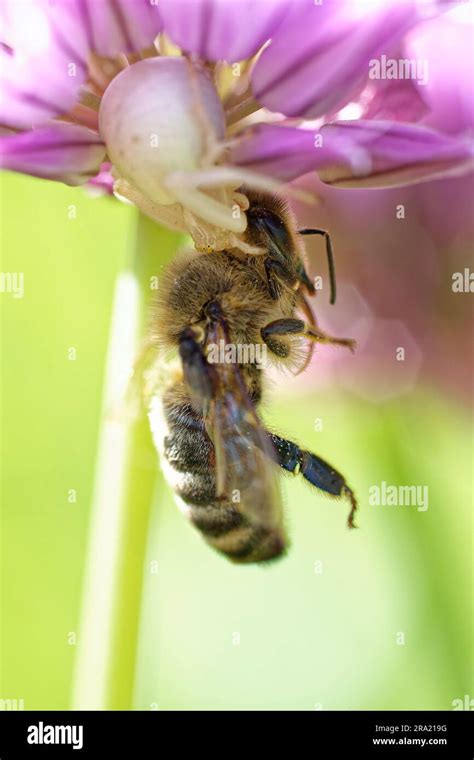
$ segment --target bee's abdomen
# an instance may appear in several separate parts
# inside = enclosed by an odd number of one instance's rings
[[[170,389],[161,400],[154,396],[149,413],[150,423],[155,444],[159,452],[163,471],[177,498],[179,508],[203,535],[207,542],[235,562],[246,563],[263,561],[278,557],[284,550],[284,540],[280,534],[264,527],[250,523],[231,501],[217,499],[215,476],[215,454],[213,445],[207,434],[202,418],[193,410],[188,401],[180,401]]]
[[[232,561],[242,563],[253,563],[276,558],[284,552],[285,546],[283,537],[278,533],[263,527],[251,523],[229,503],[215,503],[207,507],[191,506],[189,516],[191,521],[202,533],[209,544],[219,551],[227,555]]]
[[[204,507],[198,505],[186,503],[181,495],[185,506],[183,511],[187,512],[190,520],[201,532],[209,544],[235,562],[244,563],[253,563],[276,558],[284,552],[285,546],[283,537],[278,533],[251,523],[228,502],[214,502]]]

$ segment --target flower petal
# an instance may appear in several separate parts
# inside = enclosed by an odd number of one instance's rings
[[[161,0],[160,7],[165,31],[174,42],[185,51],[197,54],[210,61],[224,60],[231,62],[240,61],[255,54],[280,26],[291,4],[291,0],[220,0]]]
[[[333,166],[339,154],[331,151],[329,146],[322,144],[319,131],[267,124],[263,124],[255,127],[250,127],[241,134],[230,154],[230,162],[244,167],[256,173],[267,175],[279,179],[284,182],[290,181],[315,169]]]
[[[412,122],[416,122],[423,118],[429,111],[429,107],[423,97],[422,93],[413,80],[383,80],[370,88],[370,97],[362,115],[363,119],[373,119]]]
[[[424,93],[429,76],[428,60],[420,58],[410,59],[404,47],[401,46],[391,54],[391,60],[399,62],[413,60],[416,67],[415,72],[419,79],[413,78],[407,78],[391,79],[383,77],[377,79],[371,77],[371,81],[362,94],[360,100],[365,106],[360,118],[367,119],[390,120],[396,121],[413,122],[418,121],[428,113],[429,109]]]
[[[0,168],[11,170],[49,179],[59,180],[71,185],[76,185],[84,183],[98,172],[105,155],[105,147],[98,136],[92,131],[80,126],[58,122],[29,132],[0,137]]]
[[[162,28],[162,23],[157,1],[147,0],[65,0],[72,5],[82,33],[86,35],[89,49],[103,56],[111,56],[121,53],[127,53],[138,52],[152,45],[155,38]],[[64,0],[60,3],[64,6]]]
[[[337,122],[323,126],[321,132],[324,147],[335,159],[332,167],[325,167],[319,171],[320,179],[329,184],[344,187],[384,187],[407,184],[438,178],[465,174],[474,168],[473,159],[473,144],[438,133],[419,125],[398,124],[387,121],[370,121],[360,120]]]
[[[47,11],[42,3],[30,0],[20,3],[9,0],[2,0],[0,11],[3,44],[0,50],[0,122],[2,126],[17,129],[26,129],[66,112],[71,108],[76,100],[78,91],[86,76],[86,66],[85,53],[76,45],[72,48],[69,43],[60,44]]]
[[[373,187],[409,184],[442,176],[455,176],[466,173],[473,167],[473,149],[471,144],[433,131],[425,127],[381,121],[336,121],[317,130],[273,125],[259,125],[248,129],[241,133],[230,153],[229,159],[232,164],[287,182],[316,169],[324,182],[344,187]]]
[[[23,7],[22,14],[25,20],[30,7],[40,8],[47,16],[52,32],[54,44],[65,51],[75,51],[77,55],[81,54],[86,56],[90,51],[103,56],[112,56],[122,53],[131,53],[138,52],[152,45],[155,38],[163,26],[157,3],[149,0],[22,0],[20,5],[17,0],[7,0]]]
[[[109,162],[104,162],[101,166],[98,174],[97,174],[87,181],[86,189],[88,189],[91,195],[108,195],[113,196],[115,179],[112,174],[112,164]]]
[[[408,38],[406,56],[411,59],[426,61],[429,74],[427,85],[423,87],[423,94],[429,106],[430,112],[425,123],[435,129],[453,134],[474,130],[474,92],[471,67],[465,65],[472,55],[473,21],[471,15],[473,10],[463,3],[462,6],[444,15],[428,21],[416,29]],[[466,16],[464,22],[461,13]]]
[[[8,128],[27,129],[45,122],[50,118],[69,112],[77,100],[79,89],[86,79],[91,52],[104,56],[114,56],[120,53],[137,52],[151,45],[162,25],[157,5],[147,0],[47,0],[3,0],[0,4],[2,33],[0,81],[2,97],[0,104],[0,123]]]
[[[390,1],[360,18],[353,11],[359,4],[342,0],[331,0],[320,4],[295,3],[295,8],[257,61],[253,75],[253,91],[258,101],[271,110],[293,116],[318,117],[347,103],[368,77],[370,61],[391,51],[401,38],[419,19],[414,3],[409,0]]]

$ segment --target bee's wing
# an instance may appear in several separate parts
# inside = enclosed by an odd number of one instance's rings
[[[205,414],[206,428],[215,448],[216,460],[216,482],[218,495],[228,498],[249,520],[269,528],[278,527],[281,523],[282,510],[275,463],[275,453],[267,435],[261,425],[253,403],[249,396],[240,370],[237,364],[213,364],[216,379],[213,397]],[[224,337],[220,329],[216,328],[216,340]]]

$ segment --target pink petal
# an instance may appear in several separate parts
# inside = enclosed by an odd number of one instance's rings
[[[162,24],[157,2],[146,0],[26,0],[31,4],[41,6],[47,14],[56,46],[65,50],[75,51],[77,55],[87,56],[91,52],[104,56],[112,56],[122,53],[138,52],[152,45],[156,36],[162,28]]]
[[[391,52],[401,38],[419,19],[412,0],[391,1],[360,18],[354,15],[356,4],[341,0],[319,3],[296,3],[294,10],[257,61],[253,75],[253,88],[256,99],[269,109],[291,116],[317,117],[345,105],[368,77],[370,60]]]
[[[0,7],[0,16],[3,44],[0,50],[0,124],[5,127],[17,129],[26,129],[66,112],[71,108],[76,100],[78,90],[86,76],[85,52],[69,43],[59,44],[45,4],[31,0],[19,3],[12,0],[2,0]]]
[[[338,153],[332,152],[329,146],[320,145],[319,130],[308,130],[295,127],[289,127],[266,124],[262,124],[255,127],[251,127],[241,134],[240,139],[230,153],[230,162],[244,167],[257,173],[271,176],[286,182],[316,169],[333,166],[338,157]]]
[[[82,184],[98,172],[105,155],[105,146],[94,132],[80,126],[58,122],[32,131],[9,136],[0,136],[0,168],[11,170],[49,179],[59,180],[71,185]]]
[[[472,143],[440,134],[422,126],[394,123],[387,121],[370,121],[358,120],[337,122],[323,126],[321,132],[324,148],[334,156],[334,164],[319,171],[320,178],[326,183],[343,187],[384,187],[409,184],[442,177],[462,175],[472,170],[474,153]]]
[[[435,129],[452,134],[460,133],[474,129],[474,93],[472,69],[466,62],[471,60],[473,43],[473,27],[472,20],[466,24],[457,18],[457,14],[448,13],[423,24],[410,34],[407,43],[407,57],[427,61],[429,74],[427,86],[423,87],[423,94],[431,110],[425,123]],[[461,5],[462,11],[468,14],[472,11],[467,3]]]
[[[162,25],[157,5],[147,0],[20,0],[1,0],[2,44],[0,48],[0,82],[2,95],[0,105],[0,124],[9,128],[26,129],[68,112],[77,100],[79,89],[86,79],[90,52],[105,56],[113,56],[123,52],[136,52],[151,46]]]
[[[370,83],[362,94],[360,101],[365,104],[364,110],[360,117],[367,119],[390,120],[396,121],[413,122],[420,121],[430,110],[425,97],[426,83],[418,84],[417,79],[407,78],[394,79],[382,78],[380,79],[371,79]],[[403,45],[398,50],[394,50],[390,58],[397,61],[411,59]],[[430,70],[426,59],[419,58],[413,60],[422,62],[426,68],[422,73],[429,79]]]
[[[84,71],[77,70],[76,78],[69,77],[67,73],[67,62],[58,69],[51,69],[48,62],[37,58],[29,60],[26,66],[4,59],[0,51],[0,126],[12,129],[28,129],[67,112],[72,108],[77,99],[77,91],[84,78]],[[33,79],[32,70],[37,74],[38,82]]]
[[[284,182],[290,181],[311,171],[316,170],[324,182],[344,187],[373,187],[409,184],[442,176],[455,176],[466,173],[472,168],[473,150],[472,145],[423,127],[382,121],[359,121],[339,121],[324,126],[319,130],[310,130],[293,127],[270,125],[259,125],[246,130],[231,151],[229,161],[254,172],[276,178]]]
[[[105,162],[101,164],[99,173],[92,177],[87,183],[87,188],[92,195],[113,195],[114,178],[112,174],[112,164],[109,162]]]
[[[419,121],[429,112],[429,108],[424,98],[421,90],[413,80],[385,80],[372,85],[367,91],[368,101],[362,115],[363,119],[373,119],[412,122]]]
[[[138,52],[152,45],[155,38],[162,28],[162,24],[159,8],[160,2],[148,0],[65,0],[71,5],[82,32],[86,37],[89,49],[104,56],[112,56],[123,52],[127,53]],[[59,5],[65,6],[64,0],[60,0]],[[58,15],[58,24],[62,20]]]
[[[291,0],[205,0],[161,0],[159,4],[165,31],[174,42],[185,51],[197,54],[210,61],[224,60],[231,62],[240,61],[255,54],[266,41],[270,38],[280,25],[291,4]]]

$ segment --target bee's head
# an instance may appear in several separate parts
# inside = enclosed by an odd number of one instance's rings
[[[296,228],[292,213],[286,201],[273,193],[267,193],[242,190],[249,202],[249,207],[246,211],[248,225],[245,234],[245,241],[251,245],[265,250],[283,266],[287,267],[290,271],[294,270],[298,255],[295,242]]]
[[[241,193],[246,196],[249,206],[246,212],[248,224],[245,234],[245,242],[253,246],[264,250],[288,281],[296,280],[296,288],[303,286],[307,292],[312,295],[315,291],[314,285],[309,278],[304,265],[305,254],[303,246],[300,241],[300,235],[316,234],[325,236],[330,286],[330,304],[335,303],[336,293],[336,284],[331,240],[328,232],[320,229],[307,228],[298,230],[295,218],[286,201],[279,196],[272,193],[254,192],[242,188]]]
[[[314,293],[314,287],[307,275],[303,260],[303,246],[299,240],[295,217],[286,201],[276,194],[251,191],[242,188],[241,192],[248,198],[249,206],[246,212],[248,224],[245,234],[245,242],[252,246],[263,249],[271,260],[273,266],[290,287],[298,289],[301,283],[309,293]]]

